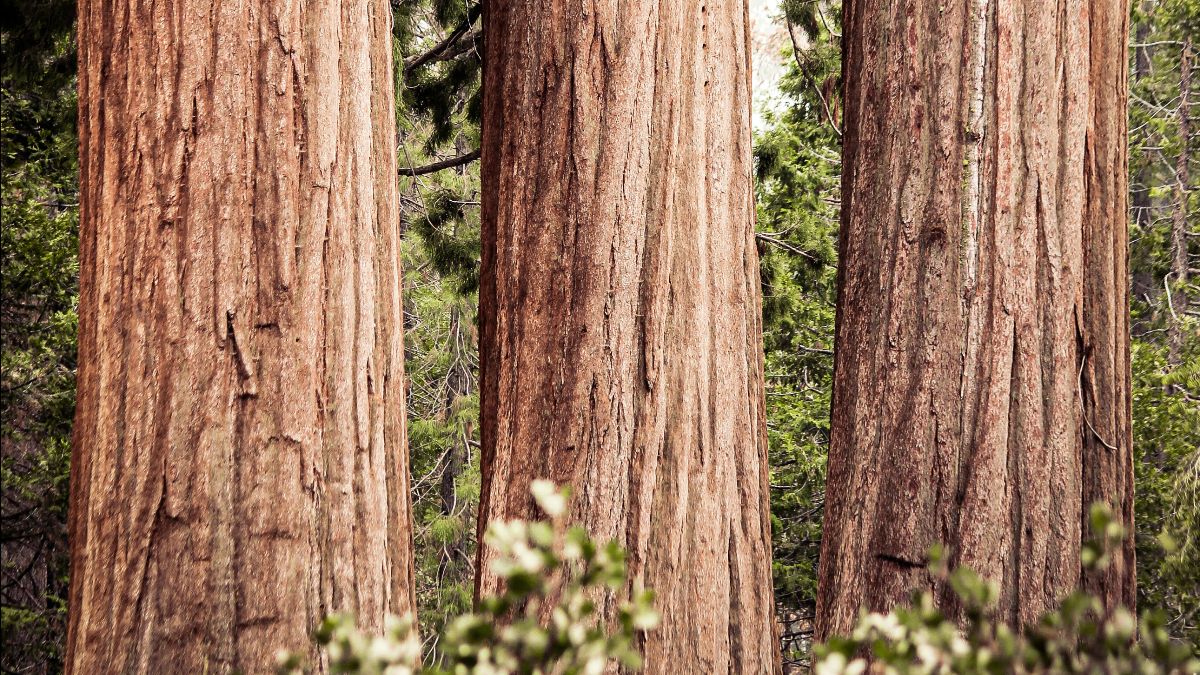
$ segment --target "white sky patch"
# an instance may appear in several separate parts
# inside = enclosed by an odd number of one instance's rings
[[[755,131],[761,130],[764,124],[763,111],[779,111],[784,105],[778,89],[780,80],[786,71],[784,49],[789,39],[781,18],[780,0],[749,0],[752,55],[753,116],[752,123]]]

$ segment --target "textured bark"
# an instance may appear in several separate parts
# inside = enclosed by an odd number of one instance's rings
[[[709,0],[705,3],[496,1],[485,3],[486,67],[484,75],[481,336],[483,489],[480,528],[495,518],[536,517],[527,485],[540,476],[575,487],[570,517],[601,539],[614,538],[629,550],[630,588],[655,588],[663,623],[644,643],[647,673],[767,672],[779,669],[773,622],[758,263],[753,236],[748,32],[745,0]],[[490,571],[491,551],[480,550],[478,591],[492,594],[500,582]],[[600,610],[611,619],[619,597],[606,597]]]
[[[1180,64],[1180,92],[1178,113],[1179,137],[1182,141],[1175,168],[1176,179],[1175,196],[1176,205],[1172,215],[1171,246],[1172,256],[1169,280],[1172,315],[1168,324],[1169,363],[1174,366],[1180,363],[1184,339],[1181,317],[1188,309],[1188,295],[1186,291],[1189,283],[1188,244],[1188,214],[1190,179],[1190,123],[1192,64],[1192,42],[1185,39],[1181,49]]]
[[[905,600],[912,589],[930,589],[955,613],[951,593],[925,570],[927,550],[936,543],[947,544],[950,565],[966,565],[1000,584],[999,615],[1012,622],[1029,622],[1080,581],[1079,552],[1088,502],[1101,498],[1132,524],[1126,249],[1125,128],[1127,6],[1114,0],[995,1],[848,0],[844,6],[845,129],[841,250],[832,430],[818,600],[818,637],[849,630],[861,606],[880,611]],[[1134,603],[1132,540],[1109,572],[1088,580],[1111,602]]]
[[[1081,328],[1076,346],[1075,363],[1081,363],[1078,384],[1082,410],[1081,446],[1083,529],[1085,538],[1093,537],[1087,526],[1090,504],[1106,502],[1129,533],[1111,554],[1112,564],[1104,571],[1084,571],[1080,582],[1083,588],[1099,597],[1109,611],[1119,605],[1133,609],[1137,601],[1134,538],[1134,481],[1132,448],[1129,280],[1128,251],[1128,5],[1114,0],[1091,0],[1087,15],[1089,64],[1088,111],[1083,169],[1084,191],[1082,280],[1083,300],[1076,308]]]
[[[266,672],[277,649],[308,650],[310,630],[329,612],[352,612],[366,629],[380,629],[384,614],[412,608],[411,534],[404,404],[399,254],[389,4],[381,0],[356,4],[220,0],[150,4],[86,0],[80,4],[81,271],[79,387],[72,472],[70,527],[72,546],[68,672]]]

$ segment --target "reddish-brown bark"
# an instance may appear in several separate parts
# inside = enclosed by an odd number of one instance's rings
[[[253,1],[140,3],[85,0],[79,5],[81,188],[80,370],[72,472],[70,527],[72,546],[68,673],[264,672],[278,648],[308,650],[310,632],[328,612],[352,612],[367,630],[380,628],[384,614],[412,609],[411,533],[403,387],[403,354],[389,4],[380,0],[356,4]]]
[[[1106,500],[1131,525],[1132,507],[1126,248],[1125,115],[1127,6],[1115,0],[1004,3],[976,0],[949,4],[924,0],[848,0],[844,6],[845,131],[840,273],[832,429],[818,603],[819,637],[849,630],[860,608],[887,609],[916,589],[930,588],[954,610],[950,593],[925,570],[926,553],[936,542],[948,545],[951,565],[967,565],[1001,585],[999,615],[1014,622],[1030,621],[1080,581],[1079,552],[1088,502]],[[1132,540],[1109,571],[1086,580],[1111,603],[1133,603]]]
[[[770,672],[779,668],[773,625],[758,263],[753,234],[748,33],[745,0],[708,0],[702,3],[610,3],[492,0],[484,8],[486,43],[482,147],[481,426],[484,475],[480,527],[497,518],[536,517],[527,485],[541,476],[575,488],[570,517],[601,539],[614,538],[629,550],[630,588],[653,587],[664,623],[643,644],[648,673]],[[500,582],[490,571],[491,552],[480,551],[479,592],[492,593]],[[603,615],[612,618],[620,594],[602,600]]]

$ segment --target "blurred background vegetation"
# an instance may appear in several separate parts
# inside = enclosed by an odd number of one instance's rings
[[[66,501],[75,371],[78,225],[73,0],[0,0],[0,146],[3,212],[0,234],[0,388],[3,496],[0,505],[0,599],[4,634],[3,673],[61,671],[67,574]],[[428,652],[446,621],[470,608],[479,489],[476,300],[479,248],[479,186],[477,161],[481,37],[478,5],[460,0],[394,0],[399,165],[410,169],[400,182],[404,239],[406,358],[420,621]],[[840,166],[840,4],[834,0],[755,1],[757,52],[766,54],[783,73],[755,118],[759,245],[763,290],[776,590],[785,661],[807,660],[820,537],[831,381]],[[1200,77],[1184,78],[1183,56],[1196,63],[1200,8],[1198,0],[1138,0],[1131,10],[1129,151],[1134,395],[1139,603],[1164,610],[1171,634],[1200,644],[1200,287],[1200,193],[1195,158],[1200,149]],[[1183,223],[1183,273],[1179,271],[1178,223]],[[457,158],[448,169],[429,171],[429,164]]]

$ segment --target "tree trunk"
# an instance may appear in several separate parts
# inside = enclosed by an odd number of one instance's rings
[[[1173,367],[1180,364],[1184,338],[1182,316],[1188,309],[1188,297],[1187,288],[1189,281],[1188,248],[1188,210],[1190,179],[1190,161],[1189,144],[1191,131],[1190,126],[1192,51],[1191,41],[1185,39],[1181,49],[1180,62],[1180,90],[1178,114],[1178,134],[1181,144],[1175,167],[1176,180],[1175,195],[1176,205],[1173,214],[1171,237],[1172,243],[1172,257],[1169,278],[1170,293],[1167,299],[1171,307],[1171,315],[1168,319],[1168,361]]]
[[[463,329],[460,305],[455,301],[450,309],[449,334],[450,369],[446,381],[445,421],[454,431],[454,437],[448,450],[440,481],[439,492],[442,515],[451,516],[461,509],[458,500],[457,483],[467,461],[468,445],[473,429],[471,424],[459,424],[456,418],[463,408],[465,399],[470,395],[472,376],[467,356],[467,333]],[[465,538],[461,533],[454,541],[444,545],[440,554],[438,572],[438,587],[444,587],[446,574],[453,572],[466,561]],[[457,578],[453,581],[466,581]]]
[[[1130,187],[1132,218],[1140,233],[1147,233],[1153,225],[1154,215],[1154,200],[1151,194],[1151,182],[1153,178],[1152,163],[1143,157],[1133,171],[1133,183]],[[1142,0],[1141,9],[1144,18],[1135,26],[1134,37],[1136,44],[1133,77],[1135,84],[1150,76],[1152,46],[1148,44],[1151,27],[1150,15],[1154,10],[1153,0]],[[1145,269],[1134,269],[1132,276],[1132,293],[1134,298],[1149,298],[1155,295],[1161,290],[1158,286],[1151,266],[1140,266]],[[1139,331],[1144,328],[1140,325],[1134,328]]]
[[[71,492],[72,562],[68,672],[264,672],[279,648],[305,651],[311,631],[327,613],[350,612],[367,629],[380,630],[385,613],[412,610],[411,533],[404,400],[390,8],[383,0],[353,5],[262,0],[241,4],[188,1],[150,5],[84,0],[79,9],[81,200],[80,367]]]
[[[541,476],[575,488],[570,517],[602,540],[613,538],[629,550],[630,588],[654,588],[663,623],[643,644],[648,672],[766,672],[779,670],[773,622],[758,260],[753,238],[748,31],[745,0],[709,0],[703,4],[638,1],[621,7],[568,1],[486,2],[482,177],[481,406],[483,479],[480,529],[496,518],[537,517],[527,486]],[[492,552],[480,547],[478,593],[494,593],[501,582],[489,570]],[[619,597],[606,597],[599,610],[612,620]]]
[[[844,4],[845,119],[843,197],[833,412],[818,602],[818,638],[848,631],[861,607],[881,611],[905,600],[913,589],[931,589],[953,615],[957,610],[949,589],[926,572],[927,552],[935,543],[947,544],[950,565],[966,565],[1000,584],[999,616],[1015,623],[1031,621],[1080,581],[1079,551],[1089,500],[1103,497],[1131,525],[1132,493],[1126,256],[1125,100],[1127,6],[1115,0],[1070,0],[1064,5],[855,0]],[[1088,581],[1112,602],[1133,604],[1132,538],[1109,571]]]

